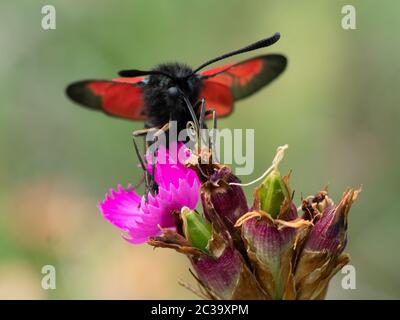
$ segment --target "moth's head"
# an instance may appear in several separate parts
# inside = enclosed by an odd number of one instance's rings
[[[119,72],[120,77],[129,77],[148,76],[145,86],[153,92],[158,92],[160,96],[163,96],[168,99],[176,99],[183,95],[192,102],[197,99],[201,86],[201,76],[197,74],[187,65],[178,63],[168,63],[164,64],[161,64],[149,71],[134,70],[124,70]]]
[[[184,64],[174,63],[169,63],[167,64],[162,64],[153,69],[153,74],[150,74],[148,84],[151,86],[158,86],[164,90],[166,90],[166,92],[170,98],[179,98],[182,94],[190,99],[198,96],[201,81],[199,76],[193,73],[193,70],[188,66]]]

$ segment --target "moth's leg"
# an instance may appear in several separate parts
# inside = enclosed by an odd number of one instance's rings
[[[199,125],[200,129],[202,129],[206,127],[205,125],[206,107],[206,102],[204,98],[203,98],[197,102],[196,105],[200,104],[200,110]]]
[[[212,138],[209,138],[208,141],[210,148],[211,152],[212,150],[216,140],[217,118],[215,109],[209,108],[211,109],[207,109],[206,104],[206,100],[203,98],[197,102],[196,105],[197,107],[200,103],[200,110],[199,125],[200,129],[202,129],[207,128],[205,123],[207,115],[212,115],[212,124],[213,122],[212,131]],[[204,141],[203,137],[199,132],[199,136],[200,136],[202,140],[200,141]],[[216,159],[216,154],[215,157]]]
[[[159,130],[159,128],[157,127],[151,127],[153,128],[149,128],[141,129],[133,131],[132,135],[135,137],[142,136],[148,134],[150,132],[155,132]]]
[[[153,150],[152,154],[151,152],[151,162],[152,170],[150,178],[150,184],[151,182],[150,189],[150,193],[154,196],[157,192],[158,194],[158,186],[155,180],[156,163],[155,158],[155,154],[156,150]]]
[[[215,109],[209,108],[211,109],[206,110],[205,112],[205,116],[212,114],[212,124],[213,122],[212,131],[212,137],[210,143],[210,149],[212,153],[213,158],[215,158],[215,161],[218,162],[217,154],[215,148],[216,135],[217,125],[217,117]]]
[[[145,192],[144,194],[146,203],[148,200],[148,194],[150,186],[149,177],[149,176],[146,169],[145,161],[139,151],[138,145],[137,145],[136,141],[136,137],[134,133],[133,134],[133,143],[136,155],[139,161],[141,167],[144,173],[144,179],[143,177],[145,184]]]
[[[198,132],[196,132],[196,135],[198,147],[199,150],[196,150],[199,152],[203,143],[204,142],[207,146],[207,137],[204,137],[203,135],[204,131],[202,130],[207,128],[207,127],[205,123],[206,111],[206,100],[203,98],[198,101],[197,101],[195,105],[196,109],[199,108],[199,123]]]
[[[209,108],[211,109],[206,110],[205,112],[205,116],[207,116],[211,114],[212,116],[213,128],[211,129],[217,129],[217,117],[215,109]]]
[[[163,134],[169,130],[170,125],[168,121],[167,123],[163,125],[160,129],[158,129],[154,135],[155,140],[156,139],[162,134]],[[154,178],[155,174],[155,151],[157,150],[153,150],[152,155],[151,153],[152,159],[152,181],[155,182]]]
[[[169,127],[170,127],[170,123],[168,121],[167,123],[162,126],[162,127],[158,129],[154,135],[155,138],[156,136],[156,138],[162,134],[163,134],[168,131]]]
[[[139,160],[142,170],[143,168],[144,174],[145,190],[145,194],[144,194],[146,202],[148,201],[148,193],[155,194],[158,190],[158,186],[155,180],[155,173],[156,169],[155,156],[156,149],[152,150],[151,155],[151,168],[152,166],[151,174],[149,174],[146,168],[146,162],[143,158],[139,151],[138,144],[137,146],[136,139],[137,137],[146,135],[149,133],[154,133],[153,136],[154,140],[158,138],[162,134],[166,132],[169,128],[169,122],[160,128],[158,127],[147,128],[139,130],[133,131],[132,135],[135,152]],[[145,147],[144,154],[146,154],[149,148],[149,142],[151,141],[145,140]]]
[[[170,127],[169,122],[165,124],[160,128],[161,127],[155,127],[138,130],[137,130],[133,132],[133,136],[137,137],[138,136],[142,136],[151,133],[153,134],[153,140],[159,136],[167,131],[168,131],[169,127]],[[146,145],[147,149],[149,147],[149,143],[150,141],[146,139]]]
[[[136,137],[134,135],[133,137],[133,141],[135,152],[138,158],[139,162],[141,166],[144,171],[146,170],[145,162],[139,151],[136,141]]]
[[[158,192],[158,186],[155,180],[156,164],[156,157],[155,155],[156,149],[153,149],[151,153],[151,167],[152,165],[151,175],[149,180],[150,193],[153,195]],[[153,141],[155,141],[160,135],[165,133],[169,129],[170,125],[168,121],[167,123],[160,128],[156,128],[156,130],[153,136]],[[148,141],[145,142],[148,144]]]
[[[166,132],[169,128],[169,123],[164,124],[161,128],[157,127],[147,128],[133,131],[132,134],[134,140],[135,148],[136,150],[137,148],[135,138],[141,136],[146,135],[149,133],[153,133],[154,131],[154,135],[152,135],[156,138],[161,134]],[[145,141],[145,152],[146,152],[149,146],[149,141]]]
[[[153,136],[154,137],[160,136],[161,132],[165,132],[167,131],[169,127],[169,123],[167,123],[160,128],[160,127],[154,127],[136,130],[132,132],[133,137],[137,137],[146,135],[150,133],[154,133]],[[149,142],[146,138],[145,143],[145,148],[144,152],[146,153],[148,149],[149,145]]]
[[[135,138],[136,137],[147,135],[148,133],[155,132],[160,129],[157,127],[150,127],[152,128],[148,128],[136,130],[132,132],[132,136]],[[145,139],[144,148],[144,154],[146,153],[149,146],[148,140],[147,142]]]

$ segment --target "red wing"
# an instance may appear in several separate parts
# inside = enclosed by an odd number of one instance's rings
[[[118,77],[120,78],[115,78],[111,80],[117,82],[130,83],[137,83],[141,82],[145,80],[145,77]]]
[[[205,80],[203,83],[202,89],[200,93],[200,98],[204,98],[206,100],[207,106],[215,110],[218,117],[228,116],[232,112],[233,106],[233,97],[230,88],[226,85],[211,81],[212,80]]]
[[[235,64],[229,64],[207,70],[201,73],[205,78],[204,82],[212,82],[222,84],[229,87],[232,93],[234,100],[238,100],[246,97],[252,94],[271,82],[282,73],[286,66],[287,60],[283,55],[265,55],[254,58]]]
[[[133,120],[145,120],[145,115],[142,109],[143,104],[142,91],[141,85],[138,83],[144,79],[141,76],[136,78],[116,78],[111,81],[105,80],[89,80],[76,82],[68,86],[66,91],[68,96],[74,101],[84,106],[89,108],[101,110],[108,114],[115,116]]]

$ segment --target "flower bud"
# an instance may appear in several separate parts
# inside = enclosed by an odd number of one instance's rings
[[[289,191],[287,186],[285,182],[282,178],[278,170],[274,170],[266,177],[264,181],[256,191],[258,195],[259,205],[259,209],[270,214],[272,218],[276,218],[280,212],[281,207],[284,201],[290,199]]]
[[[181,211],[181,216],[183,223],[183,232],[185,236],[190,242],[192,246],[201,250],[204,252],[208,253],[208,245],[209,241],[212,237],[212,228],[210,223],[201,215],[195,211],[190,209],[187,207],[183,207]]]
[[[287,176],[282,178],[276,166],[268,175],[263,182],[255,191],[254,198],[253,211],[246,214],[238,221],[237,225],[242,224],[242,235],[247,245],[247,253],[254,267],[256,275],[263,289],[270,295],[272,299],[293,299],[295,296],[293,276],[293,261],[299,249],[298,242],[304,239],[303,233],[304,227],[309,226],[310,222],[298,218],[297,209],[290,196]]]
[[[249,270],[238,251],[228,245],[219,257],[203,256],[192,259],[192,264],[197,275],[199,282],[211,299],[215,299],[256,300],[268,298],[260,288],[252,272]]]
[[[339,208],[332,206],[326,208],[322,214],[321,218],[317,222],[311,231],[306,244],[305,248],[314,251],[327,251],[333,253],[340,253],[344,250],[347,240],[347,214]]]
[[[318,252],[321,251],[326,251],[333,254],[339,254],[343,252],[347,242],[347,225],[348,213],[359,192],[359,191],[350,190],[344,194],[340,202],[337,206],[331,205],[325,208],[319,220],[315,224],[309,235],[308,239],[305,246],[305,249]]]
[[[243,189],[237,185],[229,185],[233,182],[239,182],[238,178],[232,173],[231,169],[225,166],[220,166],[209,176],[208,180],[203,183],[201,187],[201,195],[205,216],[209,218],[208,200],[211,202],[216,212],[223,220],[229,228],[233,227],[236,222],[244,213],[248,212],[248,207],[245,195]]]
[[[295,283],[298,299],[323,299],[326,293],[329,281],[349,260],[349,256],[343,252],[347,241],[347,219],[348,213],[352,204],[356,199],[360,191],[349,190],[345,192],[340,202],[337,206],[332,205],[325,208],[320,219],[315,224],[309,235],[299,259],[295,274]]]
[[[276,220],[274,220],[268,215],[261,214],[258,218],[256,215],[252,218],[244,222],[242,226],[242,237],[246,240],[247,248],[247,253],[255,269],[256,275],[264,290],[270,295],[272,299],[281,299],[285,297],[292,296],[292,288],[287,286],[291,277],[292,260],[294,252],[294,246],[297,232],[296,228],[283,225]],[[287,210],[296,210],[292,206]]]

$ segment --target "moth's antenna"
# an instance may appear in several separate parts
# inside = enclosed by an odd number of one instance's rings
[[[211,64],[229,57],[239,54],[247,52],[266,47],[270,46],[275,43],[280,39],[280,33],[278,32],[272,36],[268,38],[260,40],[241,49],[236,50],[225,54],[208,61],[204,63],[196,69],[193,72],[193,74],[197,72],[203,68]]]
[[[135,77],[147,75],[162,75],[172,79],[175,80],[175,77],[161,71],[154,71],[148,70],[150,71],[144,71],[135,69],[131,69],[129,70],[123,70],[118,72],[118,75],[122,77]]]

